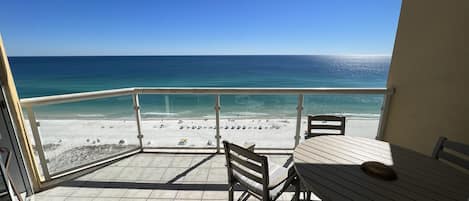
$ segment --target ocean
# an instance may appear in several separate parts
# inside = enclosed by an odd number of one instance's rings
[[[322,56],[317,55],[279,56],[269,56],[81,56],[59,57],[10,57],[9,59],[19,94],[23,98],[132,87],[385,87],[390,61],[390,56]],[[297,96],[275,95],[222,95],[221,100],[221,118],[292,117],[296,116]],[[191,95],[140,95],[142,118],[214,118],[214,95]],[[123,96],[96,100],[35,107],[34,110],[39,118],[57,119],[68,118],[72,119],[83,118],[87,119],[94,118],[100,119],[115,118],[133,118],[132,100],[130,96]],[[383,95],[306,95],[304,101],[304,114],[338,114],[374,118],[379,116]]]

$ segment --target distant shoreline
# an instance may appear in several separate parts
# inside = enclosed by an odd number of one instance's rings
[[[48,55],[26,56],[8,56],[9,58],[13,58],[18,57],[16,58],[27,57],[203,57],[208,56],[206,57],[228,56],[322,56],[345,57],[390,57],[393,55],[377,54],[213,54],[215,55],[209,54],[189,54],[183,55],[185,54],[177,55],[173,54],[170,54],[166,55]]]
[[[71,116],[69,117],[37,117],[36,120],[95,120],[118,121],[128,121],[135,120],[136,116],[124,117],[100,117],[98,116],[94,117],[91,116],[87,117],[83,117]],[[248,120],[267,119],[295,119],[296,121],[296,116],[276,116],[266,115],[264,116],[220,116],[220,119]],[[211,120],[215,120],[215,115],[212,116],[188,117],[181,116],[175,117],[145,117],[141,116],[143,120],[202,120],[206,119]],[[350,119],[379,119],[381,114],[347,114],[343,115],[339,114],[332,114],[330,115],[344,116]],[[306,119],[308,115],[302,115],[302,119]],[[29,120],[26,116],[24,120]]]

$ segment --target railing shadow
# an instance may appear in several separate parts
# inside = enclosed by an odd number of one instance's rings
[[[74,181],[69,181],[62,184],[59,186],[68,187],[95,188],[104,188],[127,189],[147,189],[152,190],[156,189],[167,190],[200,190],[225,191],[229,188],[227,184],[199,184],[195,183],[193,184],[181,183],[183,184],[177,183],[165,183],[143,182],[123,182],[117,181],[113,182],[103,181],[88,181],[84,182],[80,181]]]
[[[204,163],[216,156],[216,154],[212,154],[202,160],[196,164],[188,168],[188,169],[176,176],[172,179],[167,182],[167,184],[171,184],[178,180],[179,179],[183,177],[193,170],[195,169]]]

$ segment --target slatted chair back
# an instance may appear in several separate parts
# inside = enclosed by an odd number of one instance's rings
[[[235,144],[230,143],[226,141],[223,141],[225,153],[227,164],[226,164],[228,171],[228,179],[230,184],[234,185],[237,181],[233,175],[238,174],[243,176],[247,178],[253,182],[255,182],[263,186],[263,195],[258,196],[264,197],[268,197],[269,193],[268,188],[269,180],[268,165],[268,161],[267,157],[256,154],[248,149],[242,147]],[[251,189],[247,189],[251,192],[255,191]]]
[[[308,115],[308,123],[307,132],[305,138],[307,139],[315,136],[326,135],[345,135],[345,117],[341,116],[325,115]]]
[[[443,160],[459,167],[469,170],[469,145],[464,144],[453,141],[448,140],[446,137],[440,137],[437,142],[433,151],[432,156],[434,158],[438,160]]]

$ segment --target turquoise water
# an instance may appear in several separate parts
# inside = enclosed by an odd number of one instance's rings
[[[130,87],[385,87],[390,60],[389,56],[113,56],[91,57],[9,57],[19,94],[21,98]],[[142,114],[144,118],[214,117],[214,97],[210,95],[141,95]],[[297,96],[265,95],[226,95],[221,97],[222,113],[223,117],[239,117],[246,118],[262,116],[294,116],[296,112]],[[40,118],[130,118],[133,114],[131,96],[118,97],[80,102],[46,106],[34,108]],[[382,103],[382,96],[368,95],[305,95],[304,113],[337,113],[349,115],[377,116]]]

